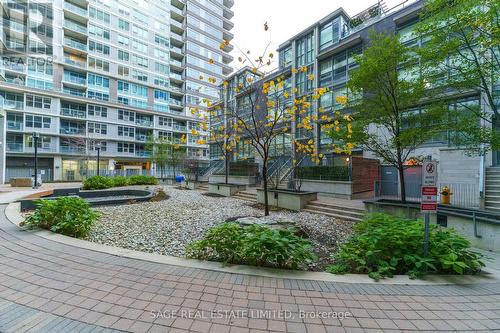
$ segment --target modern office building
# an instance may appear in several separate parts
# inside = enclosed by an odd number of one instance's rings
[[[100,150],[101,161],[99,169],[105,171],[139,172],[143,170],[155,171],[155,166],[148,162],[145,144],[148,136],[165,137],[177,143],[185,136],[188,157],[208,161],[208,146],[197,144],[198,136],[207,135],[199,130],[196,136],[191,134],[192,129],[199,129],[199,119],[190,113],[191,106],[203,107],[204,98],[216,99],[222,78],[231,72],[230,47],[223,51],[218,48],[223,40],[232,40],[232,0],[57,0],[51,1],[9,0],[0,2],[2,16],[0,90],[5,127],[1,141],[5,162],[6,178],[32,175],[33,170],[33,132],[38,132],[38,165],[44,180],[77,180],[96,171],[96,151]]]
[[[343,105],[338,103],[336,97],[343,96],[350,97],[346,85],[352,72],[357,66],[354,56],[362,53],[369,43],[369,31],[373,29],[379,32],[383,31],[396,34],[404,44],[416,47],[422,42],[412,33],[419,19],[419,13],[425,1],[404,1],[393,8],[387,8],[382,1],[351,17],[342,7],[336,10],[307,28],[301,31],[279,46],[279,68],[262,80],[267,81],[274,80],[278,77],[284,77],[286,87],[297,88],[292,98],[300,99],[303,95],[310,94],[315,88],[326,87],[330,90],[311,105],[308,114],[319,116],[320,107],[330,112],[342,111]],[[468,157],[464,151],[452,145],[451,136],[457,133],[450,132],[437,136],[416,150],[414,156],[421,157],[430,155],[439,162],[440,184],[467,184],[471,195],[479,197],[479,192],[484,190],[485,167],[495,164],[492,157],[499,154],[491,153],[482,157]],[[313,131],[306,131],[292,123],[290,127],[291,131],[277,138],[274,151],[274,159],[279,163],[279,156],[292,156],[291,143],[295,140],[314,138],[319,153],[323,153],[325,157],[321,163],[332,165],[346,165],[349,160],[348,156],[332,153],[331,140],[320,125]],[[480,92],[473,90],[448,97],[449,107],[458,109],[473,105],[479,105],[486,112],[491,112],[486,105],[480,105],[482,99]],[[225,105],[239,105],[238,100],[244,98],[246,92],[243,88],[236,96],[225,94],[220,102]],[[381,173],[381,179],[398,183],[397,173],[393,171]],[[376,158],[371,152],[359,149],[352,154],[365,157]],[[236,158],[249,154],[246,147],[237,147]],[[228,82],[238,81],[240,73],[235,73],[227,78]],[[292,68],[303,68],[307,71],[292,71]],[[314,80],[308,80],[308,74],[314,74]],[[257,154],[250,152],[251,156],[258,160]],[[212,158],[218,159],[215,153]],[[500,86],[495,86],[500,91]]]

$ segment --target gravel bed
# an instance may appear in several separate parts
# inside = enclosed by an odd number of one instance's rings
[[[123,195],[119,196],[113,196],[99,197],[95,197],[83,198],[87,201],[90,202],[94,202],[110,200],[114,200],[131,199],[131,200],[139,198],[137,197],[139,196],[131,195]]]
[[[95,208],[101,213],[101,217],[94,225],[88,237],[88,241],[147,252],[183,257],[185,246],[191,241],[201,239],[208,229],[229,219],[245,216],[263,216],[263,210],[251,206],[256,205],[236,198],[221,198],[205,196],[199,191],[193,190],[179,190],[172,187],[163,187],[171,199],[165,201],[157,202],[144,202],[131,205],[108,206]],[[352,232],[353,222],[344,221],[322,215],[303,212],[295,212],[284,210],[275,210],[270,213],[272,218],[292,221],[307,235],[320,259],[318,264],[309,269],[314,270],[323,270],[326,265],[331,263],[330,254],[336,251],[338,247]]]

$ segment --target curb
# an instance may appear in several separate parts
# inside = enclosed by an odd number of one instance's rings
[[[357,284],[400,285],[451,285],[456,284],[465,285],[481,283],[498,283],[500,279],[500,272],[493,269],[483,270],[486,274],[473,276],[433,275],[426,276],[425,279],[410,279],[405,275],[396,275],[392,278],[387,278],[377,282],[365,275],[357,274],[336,275],[324,272],[314,272],[287,270],[240,265],[226,265],[216,262],[188,259],[171,256],[126,249],[118,247],[100,244],[55,233],[45,230],[34,230],[33,234],[46,239],[68,245],[121,257],[169,265],[228,273],[248,275],[271,278],[305,280]],[[20,213],[20,202],[14,202],[7,205],[4,211],[8,220],[18,227],[24,219]]]

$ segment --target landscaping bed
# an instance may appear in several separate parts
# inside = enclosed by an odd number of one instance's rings
[[[235,198],[203,196],[200,191],[191,191],[179,190],[172,187],[165,187],[166,191],[170,197],[168,201],[139,203],[131,206],[112,206],[100,207],[96,209],[100,214],[98,221],[92,226],[87,239],[101,244],[110,245],[141,251],[181,257],[185,257],[185,248],[190,242],[202,239],[205,234],[210,228],[242,216],[263,216],[263,211],[249,203]],[[311,243],[313,251],[318,257],[318,261],[314,264],[309,265],[308,270],[323,271],[332,261],[330,254],[336,252],[340,244],[345,241],[352,231],[353,222],[343,221],[321,215],[304,212],[293,212],[285,210],[271,211],[271,217],[278,220],[295,222],[295,226],[301,236],[305,236]]]

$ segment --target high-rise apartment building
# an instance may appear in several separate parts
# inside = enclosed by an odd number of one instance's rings
[[[9,0],[1,2],[2,18],[0,85],[0,93],[5,124],[1,139],[7,180],[11,177],[27,176],[32,173],[33,159],[33,132],[39,133],[38,146],[38,165],[44,180],[77,180],[96,171],[96,150],[100,150],[101,161],[99,170],[149,170],[154,171],[155,166],[148,162],[147,138],[151,136],[168,138],[182,144],[181,137],[186,137],[187,156],[208,161],[208,147],[197,143],[205,133],[199,129],[199,119],[191,114],[190,107],[203,107],[203,99],[216,99],[222,78],[231,72],[229,49],[223,51],[218,48],[222,41],[232,39],[232,0],[57,0],[51,1]],[[190,132],[197,128],[196,136]]]

